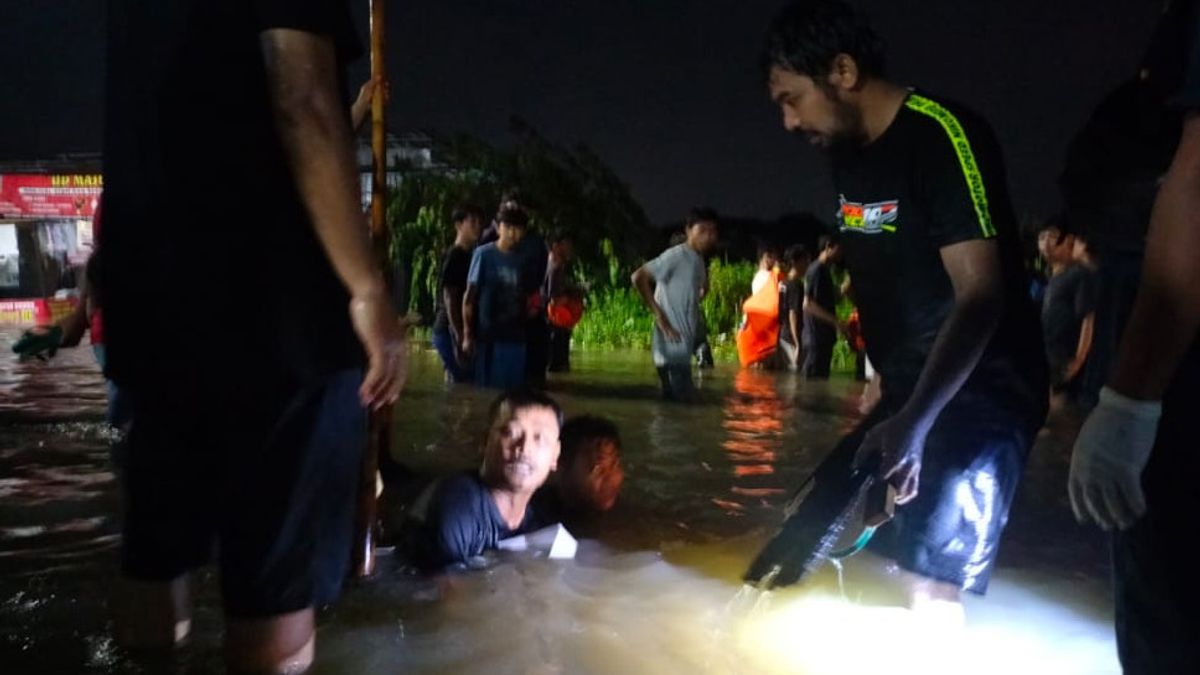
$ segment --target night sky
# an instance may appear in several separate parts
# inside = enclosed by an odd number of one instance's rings
[[[765,26],[781,0],[445,0],[420,2],[392,0],[389,4],[389,60],[392,77],[391,128],[470,133],[498,142],[506,141],[508,117],[519,114],[552,140],[590,145],[627,181],[654,221],[677,219],[690,205],[705,203],[733,215],[772,218],[787,212],[811,211],[828,219],[834,197],[823,158],[802,140],[785,134],[756,64]],[[1018,213],[1044,216],[1059,207],[1054,183],[1067,141],[1105,91],[1134,72],[1160,4],[1154,0],[922,0],[904,1],[862,0],[887,44],[892,79],[967,104],[992,121],[1004,147]],[[6,1],[0,26],[0,161],[100,150],[104,12],[103,0]],[[367,0],[359,0],[356,8],[365,40]],[[365,59],[352,73],[356,82],[366,77]]]

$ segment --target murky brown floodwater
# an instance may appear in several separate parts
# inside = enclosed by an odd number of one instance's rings
[[[703,405],[684,407],[660,402],[648,355],[629,353],[576,354],[574,373],[552,379],[551,388],[568,412],[607,415],[622,427],[628,476],[620,504],[568,563],[518,556],[444,587],[399,572],[397,563],[384,556],[379,579],[349,587],[340,605],[321,616],[316,673],[712,674],[805,673],[1119,673],[1111,640],[1104,539],[1073,526],[1064,490],[1068,448],[1065,431],[1045,432],[1035,451],[1002,549],[1001,566],[986,600],[968,599],[966,630],[938,626],[895,607],[871,560],[857,558],[847,565],[844,596],[831,570],[803,590],[790,589],[761,599],[740,593],[739,576],[779,519],[779,506],[855,418],[859,386],[842,380],[824,384],[724,367],[702,374]],[[117,505],[103,422],[103,385],[87,348],[65,351],[50,363],[17,363],[9,348],[19,332],[0,328],[0,673],[219,673],[219,608],[210,572],[200,579],[194,640],[168,661],[153,662],[127,656],[114,645],[106,605],[114,569]],[[398,434],[392,454],[414,468],[438,473],[474,465],[490,392],[442,385],[436,355],[424,348],[413,353],[409,384],[397,412]]]

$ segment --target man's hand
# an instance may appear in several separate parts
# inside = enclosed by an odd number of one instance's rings
[[[656,324],[660,330],[669,342],[682,342],[682,336],[672,325],[665,315],[661,313],[656,316]]]
[[[364,406],[376,410],[395,401],[405,381],[407,367],[406,332],[384,293],[372,293],[351,299],[350,315],[355,330],[368,356],[368,368],[359,392],[360,400]]]
[[[1146,504],[1141,482],[1141,475],[1148,461],[1156,437],[1162,404],[1156,401],[1140,401],[1126,397],[1107,387],[1101,391],[1099,404],[1088,417],[1077,438],[1072,457],[1069,481],[1069,494],[1074,513],[1080,524],[1092,520],[1103,529],[1128,529],[1146,512]]]
[[[464,334],[460,348],[463,356],[469,358],[473,356],[475,348],[474,340],[470,334]]]
[[[882,422],[868,432],[855,456],[854,467],[859,468],[870,465],[873,458],[878,457],[877,476],[896,487],[896,505],[903,505],[913,500],[918,495],[919,479],[927,433],[901,413]]]

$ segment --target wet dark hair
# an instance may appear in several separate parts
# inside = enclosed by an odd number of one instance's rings
[[[715,225],[718,224],[719,218],[717,213],[714,209],[707,207],[695,207],[690,210],[685,220],[684,228],[686,230],[697,224],[704,222],[709,222]]]
[[[477,219],[482,223],[485,218],[483,209],[473,204],[463,204],[455,208],[451,215],[451,222],[456,225],[468,219],[473,217]]]
[[[760,261],[763,256],[770,254],[778,258],[779,256],[779,249],[777,246],[764,242],[760,242],[757,246],[757,256]]]
[[[843,0],[797,0],[790,3],[775,16],[770,24],[762,60],[764,76],[768,75],[773,66],[811,77],[819,85],[823,85],[825,76],[829,75],[834,58],[839,54],[845,54],[853,58],[861,74],[868,77],[878,77],[884,74],[883,42],[871,27],[864,14]]]
[[[581,457],[592,448],[597,441],[609,440],[620,451],[621,441],[618,428],[611,420],[596,416],[584,415],[571,418],[563,424],[560,436],[561,440],[560,464],[564,466],[570,466],[576,459]]]
[[[500,202],[501,206],[509,202],[513,202],[523,209],[533,209],[534,206],[528,195],[519,188],[511,187],[502,192]]]
[[[807,247],[801,244],[796,244],[788,247],[784,253],[783,259],[789,266],[795,266],[799,263],[811,257]]]
[[[840,237],[835,233],[829,233],[819,237],[818,242],[818,251],[823,251],[829,248],[841,245],[840,244]]]
[[[516,208],[501,209],[495,219],[497,224],[506,224],[510,226],[524,227],[528,227],[529,218],[527,212],[522,209]]]
[[[565,242],[572,242],[573,240],[570,234],[566,230],[559,228],[555,228],[550,231],[545,238],[546,244],[549,246]]]
[[[502,409],[507,406],[513,412],[529,408],[547,408],[553,411],[560,429],[560,438],[563,425],[563,413],[561,408],[555,400],[543,392],[526,388],[508,390],[494,400],[489,407],[488,425],[489,429],[494,425]]]

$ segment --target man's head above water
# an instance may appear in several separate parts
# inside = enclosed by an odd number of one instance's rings
[[[614,423],[604,418],[586,415],[570,418],[562,428],[562,453],[560,461],[560,470],[557,480],[559,492],[566,506],[573,510],[599,513],[610,510],[616,503],[624,478],[624,471],[621,460],[622,446],[618,429]]]
[[[532,495],[556,468],[560,450],[560,432],[562,424],[562,410],[555,401],[543,393],[524,390],[503,393],[491,406],[481,474],[485,483],[493,489],[519,494]]]
[[[863,143],[867,136],[860,96],[868,82],[882,77],[884,69],[883,43],[861,13],[842,0],[799,0],[788,5],[775,17],[770,26],[763,58],[771,98],[780,108],[787,131],[804,135],[811,143],[826,148],[846,143]]]

